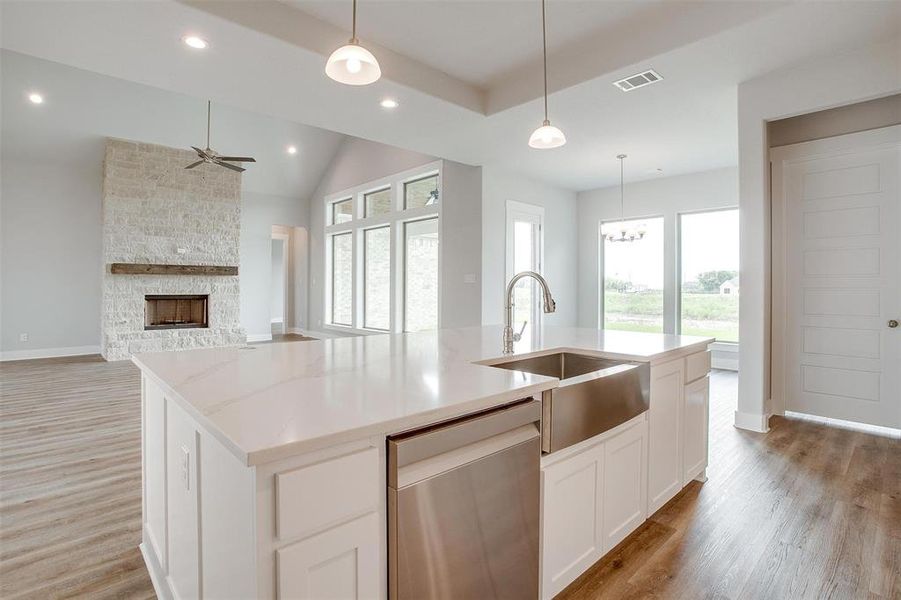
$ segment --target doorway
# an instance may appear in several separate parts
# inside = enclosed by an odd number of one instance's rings
[[[543,275],[543,235],[544,207],[508,200],[506,207],[506,271],[505,286],[515,274],[524,271],[534,271]],[[515,331],[522,331],[522,339],[526,346],[540,333],[543,314],[541,310],[540,291],[537,282],[531,278],[524,278],[517,283],[513,293],[514,310],[513,317],[513,326]]]
[[[897,429],[901,427],[901,378],[897,367],[901,362],[901,256],[901,188],[899,184],[901,153],[901,125],[776,148],[771,152],[773,193],[773,381],[774,413],[789,411]]]
[[[288,281],[289,257],[289,235],[278,231],[273,231],[271,239],[271,265],[270,288],[270,308],[271,334],[277,335],[286,333],[287,329]]]

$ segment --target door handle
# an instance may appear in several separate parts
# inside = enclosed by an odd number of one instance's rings
[[[891,328],[897,328],[899,325],[899,321],[895,319],[892,319],[888,321],[888,327]]]

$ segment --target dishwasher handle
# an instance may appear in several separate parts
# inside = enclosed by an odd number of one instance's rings
[[[426,461],[433,467],[443,463],[450,469],[466,456],[478,458],[477,454],[483,453],[493,447],[495,451],[514,445],[538,434],[541,415],[541,403],[533,398],[518,403],[422,429],[394,436],[388,438],[388,482],[391,487],[398,488],[398,472],[412,465]],[[448,462],[451,456],[446,456],[439,460],[431,460],[452,453],[456,458]]]

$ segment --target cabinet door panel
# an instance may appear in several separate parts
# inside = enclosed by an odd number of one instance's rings
[[[603,477],[603,445],[599,445],[564,461],[546,468],[542,473],[543,510],[542,563],[542,597],[551,598],[560,591],[600,557],[603,551],[602,527]]]
[[[178,598],[198,598],[200,593],[199,507],[198,502],[197,457],[197,431],[184,410],[170,400],[166,401],[167,426],[168,536],[168,579]]]
[[[684,430],[683,485],[687,484],[706,468],[708,460],[708,433],[709,377],[704,377],[684,387]]]
[[[682,413],[684,376],[683,367],[684,361],[680,359],[652,367],[651,378],[649,421],[648,502],[648,514],[652,514],[676,494],[682,488]]]
[[[278,550],[277,555],[278,583],[278,598],[283,599],[327,600],[332,599],[350,600],[382,597],[379,553],[380,543],[378,514],[374,512]]]
[[[645,521],[647,504],[646,487],[647,423],[643,421],[605,442],[603,520],[604,549],[605,554]]]
[[[167,570],[166,477],[166,463],[165,432],[166,426],[165,399],[161,390],[156,384],[142,377],[143,395],[143,436],[144,520],[145,532],[149,538],[150,548],[163,570]]]

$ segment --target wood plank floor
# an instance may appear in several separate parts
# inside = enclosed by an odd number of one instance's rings
[[[762,435],[733,428],[737,377],[732,373],[715,372],[712,377],[710,462],[706,484],[694,482],[616,548],[560,594],[556,600],[652,598],[810,599],[901,599],[901,441],[798,419],[772,418],[770,434]]]
[[[595,598],[751,598],[755,599],[834,598],[901,599],[901,441],[794,419],[773,419],[773,432],[761,436],[732,427],[736,375],[716,372],[712,386],[710,464],[707,484],[694,483],[558,597],[566,600]],[[96,357],[0,363],[0,598],[153,598],[153,591],[137,547],[140,537],[139,371],[128,362],[107,363]]]

